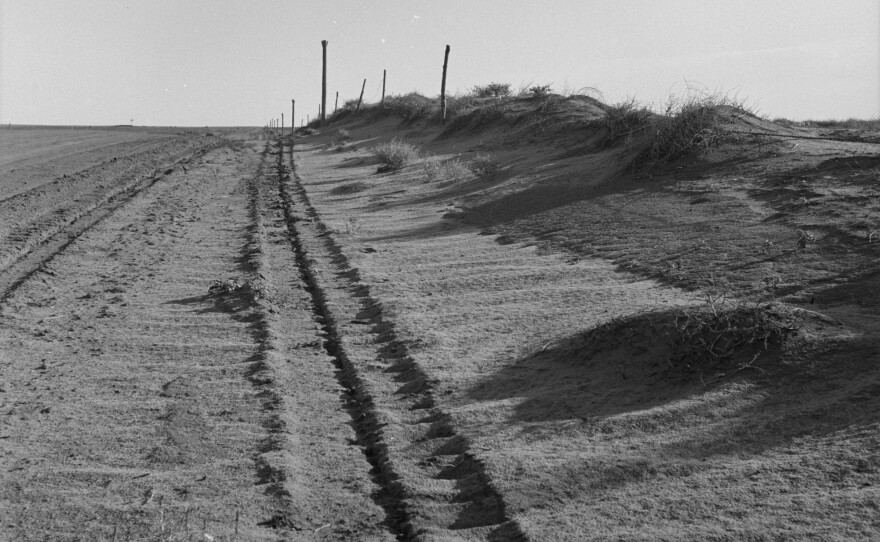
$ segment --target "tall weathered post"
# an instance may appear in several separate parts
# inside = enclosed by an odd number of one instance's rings
[[[360,95],[356,109],[356,113],[359,113],[360,107],[362,102],[366,81],[366,79],[364,79],[361,92]]]
[[[291,136],[293,139],[295,127],[295,98],[290,101],[292,102],[291,111]]]
[[[340,92],[336,91],[336,95],[334,109],[334,114],[337,112],[338,104],[339,93]]]
[[[328,40],[322,40],[323,60],[322,85],[321,120],[320,125],[323,126],[326,122],[326,103],[327,81],[327,48]]]
[[[381,106],[384,108],[385,97],[386,81],[387,70],[383,69],[383,76],[382,91]]]
[[[441,122],[445,124],[446,116],[446,82],[448,59],[450,51],[450,46],[446,44],[444,59],[442,76],[441,91]]]

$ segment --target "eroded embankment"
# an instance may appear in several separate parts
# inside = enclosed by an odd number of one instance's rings
[[[516,203],[516,212],[539,214],[548,200],[568,215],[581,214],[588,219],[565,223],[584,243],[625,241],[635,250],[662,254],[667,246],[632,234],[625,221],[642,210],[616,211],[642,195],[652,197],[660,191],[628,184],[608,196],[617,203],[601,214],[580,208],[572,193],[588,191],[596,155],[564,165],[558,149],[496,146],[496,131],[440,140],[432,129],[353,121],[296,141],[296,179],[314,208],[297,225],[332,257],[313,257],[319,275],[346,279],[375,302],[416,371],[401,363],[399,392],[409,393],[408,378],[425,379],[448,424],[465,440],[504,502],[505,512],[529,538],[566,540],[601,539],[743,539],[773,536],[813,539],[876,539],[872,500],[877,478],[875,404],[877,381],[875,336],[817,316],[798,329],[792,344],[756,348],[737,368],[682,374],[649,334],[633,336],[624,325],[614,327],[620,349],[593,336],[609,322],[653,325],[637,315],[646,313],[677,322],[678,328],[646,331],[689,334],[686,316],[701,313],[684,307],[703,304],[711,314],[713,299],[667,286],[594,256],[548,249],[538,233],[551,236],[558,230],[534,229],[536,238],[497,237],[459,220],[461,203],[513,194],[494,209],[484,208],[487,221],[512,219],[504,203]],[[496,178],[433,178],[423,161],[390,172],[369,155],[372,145],[408,134],[439,162],[453,164],[492,149],[506,166]],[[697,237],[706,229],[690,209],[693,193],[664,197],[651,212],[662,216],[663,223],[638,228],[671,238],[679,229]],[[362,377],[379,387],[397,358],[378,358]],[[563,165],[580,173],[565,179],[545,178],[545,172]],[[336,317],[345,348],[357,325]],[[331,312],[347,297],[325,287]],[[774,308],[751,303],[754,308],[771,316]],[[875,328],[873,319],[863,319],[863,329]],[[383,430],[393,431],[395,419]]]

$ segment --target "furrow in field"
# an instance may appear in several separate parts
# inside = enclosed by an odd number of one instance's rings
[[[170,155],[152,150],[145,156],[139,156],[117,171],[86,174],[70,182],[59,182],[52,190],[42,186],[38,192],[23,194],[0,203],[0,265],[0,301],[8,297],[16,287],[77,238],[117,209],[165,176],[178,170],[178,165],[192,161],[209,150],[214,144],[203,148],[187,145],[183,150],[177,149],[172,162],[166,162]]]
[[[274,540],[277,534],[266,525],[286,503],[272,492],[260,465],[274,420],[273,402],[258,374],[262,317],[245,291],[226,296],[208,292],[212,280],[249,276],[241,257],[248,243],[248,196],[243,177],[258,161],[239,148],[239,160],[228,161],[220,168],[208,168],[205,160],[190,172],[161,177],[125,203],[125,212],[111,212],[72,241],[9,294],[0,311],[0,414],[0,538],[12,540],[166,540],[207,539]],[[226,152],[221,149],[208,155],[208,159]]]

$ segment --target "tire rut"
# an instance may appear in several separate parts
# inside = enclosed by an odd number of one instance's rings
[[[249,242],[242,257],[254,273],[251,288],[259,316],[252,326],[259,349],[247,374],[268,416],[263,426],[268,435],[260,443],[254,459],[259,485],[276,500],[275,513],[259,525],[279,531],[286,539],[310,539],[317,534],[337,540],[393,540],[396,536],[388,517],[395,510],[387,508],[390,500],[356,447],[361,436],[349,427],[358,425],[351,413],[351,390],[339,376],[341,369],[327,352],[327,332],[312,296],[307,274],[303,273],[295,238],[291,237],[286,220],[278,211],[284,207],[268,159],[271,143],[267,141],[256,176],[248,184],[250,213]],[[321,393],[329,385],[342,385],[341,393]],[[346,414],[326,414],[335,410],[343,410]],[[329,438],[314,438],[319,433]],[[301,441],[311,439],[305,447]]]
[[[290,152],[290,166],[283,164],[283,145],[277,163],[278,189],[287,225],[301,271],[327,334],[326,349],[341,367],[340,382],[350,390],[351,398],[348,407],[356,428],[359,442],[374,468],[388,522],[396,531],[400,540],[527,540],[520,526],[506,515],[504,504],[481,463],[471,452],[468,440],[456,433],[450,418],[438,405],[433,393],[436,385],[409,355],[407,344],[397,338],[394,325],[383,312],[381,303],[370,295],[370,287],[362,282],[357,269],[353,268],[312,205],[295,169],[292,148]]]

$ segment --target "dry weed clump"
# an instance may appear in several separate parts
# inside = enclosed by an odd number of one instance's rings
[[[469,168],[457,158],[447,160],[443,160],[435,158],[426,158],[423,164],[426,182],[447,181],[458,182],[467,178],[470,174]]]
[[[755,364],[761,353],[776,345],[782,345],[791,336],[797,333],[799,325],[795,310],[777,303],[746,302],[734,303],[707,296],[707,301],[702,305],[665,312],[643,314],[633,317],[615,319],[591,331],[587,337],[587,353],[592,354],[624,346],[639,349],[652,348],[656,355],[665,358],[671,373],[677,377],[688,378],[698,377],[706,385],[748,369],[764,371]]]
[[[499,173],[502,168],[502,164],[497,158],[492,155],[479,155],[468,163],[469,170],[481,179],[492,179]]]
[[[655,117],[652,128],[654,132],[650,146],[636,160],[647,166],[660,164],[679,158],[692,152],[704,150],[719,145],[724,139],[726,134],[722,127],[729,117],[730,112],[737,111],[748,113],[743,104],[725,95],[713,94],[702,94],[683,98],[671,98],[667,106],[665,114]]]
[[[612,144],[620,138],[630,141],[635,133],[645,130],[656,115],[648,107],[638,103],[634,98],[611,106],[605,111],[605,118],[601,121],[603,126],[609,131],[604,143],[606,146]]]
[[[671,367],[685,373],[704,375],[714,373],[717,378],[722,378],[744,369],[756,367],[752,364],[763,350],[767,350],[771,344],[780,344],[797,331],[797,317],[792,310],[780,304],[768,303],[747,303],[728,306],[709,301],[706,305],[691,309],[683,309],[673,317],[669,332],[670,340],[668,361]],[[744,353],[751,355],[751,359],[741,359],[732,366],[728,363],[738,355]]]
[[[439,111],[438,105],[435,101],[415,92],[413,92],[399,96],[389,96],[385,98],[385,109],[408,122],[410,122],[420,119],[427,119],[431,117]]]
[[[478,85],[474,87],[471,92],[476,98],[501,97],[506,97],[511,95],[511,85],[506,83],[497,83],[493,82],[485,85]]]
[[[380,165],[379,170],[383,172],[399,169],[417,160],[419,156],[419,152],[418,148],[399,139],[394,138],[389,142],[376,145],[371,152],[377,159]]]

